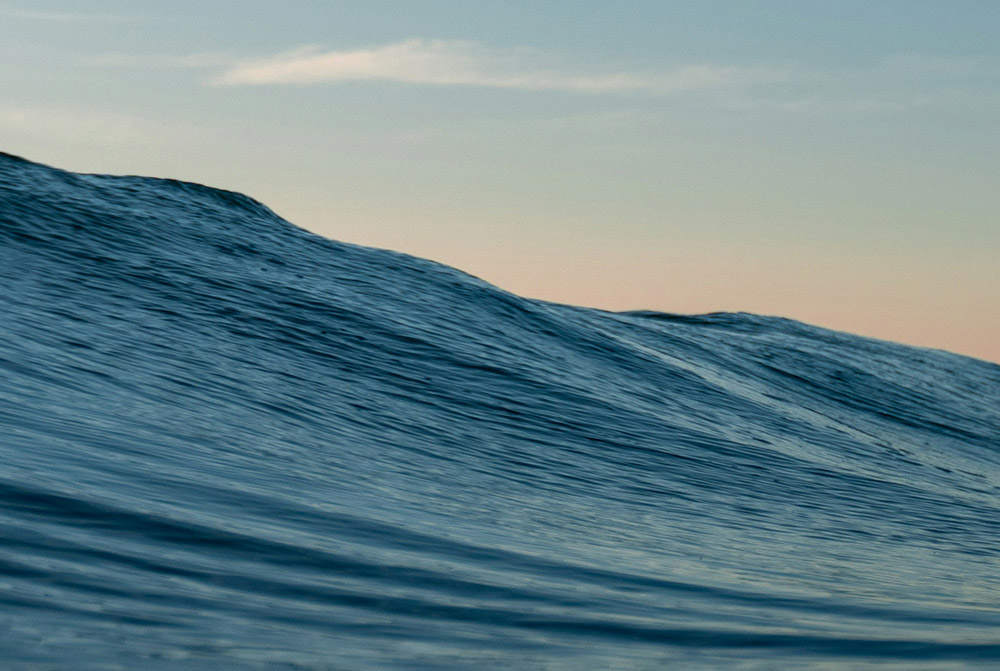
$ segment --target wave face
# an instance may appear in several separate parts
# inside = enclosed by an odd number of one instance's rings
[[[405,255],[333,242],[297,229],[249,197],[179,181],[72,174],[0,154],[0,653],[5,669],[492,669],[993,669],[1000,665],[1000,366],[947,353],[913,348],[748,314],[612,313],[522,299],[448,267]]]

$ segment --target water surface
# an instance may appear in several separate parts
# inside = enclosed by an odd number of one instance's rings
[[[5,669],[569,669],[996,669],[1000,663],[1000,366],[939,351],[912,348],[750,314],[618,314],[523,299],[453,269],[409,256],[325,240],[296,228],[246,196],[177,181],[72,174],[0,154],[0,618],[0,653]]]

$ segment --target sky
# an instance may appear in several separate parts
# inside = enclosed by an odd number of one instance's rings
[[[336,240],[401,251],[452,265],[520,295],[611,310],[647,309],[681,313],[741,311],[784,316],[835,329],[1000,361],[1000,4],[992,0],[770,1],[668,0],[523,2],[519,0],[304,1],[0,0],[0,150],[75,171],[172,177],[248,193],[297,225]]]

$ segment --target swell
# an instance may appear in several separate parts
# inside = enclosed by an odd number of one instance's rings
[[[466,567],[467,577],[456,577],[456,570],[427,570],[405,563],[366,561],[301,541],[278,540],[262,529],[252,534],[201,523],[101,504],[63,493],[42,492],[3,482],[0,489],[8,513],[16,513],[21,520],[42,522],[30,533],[4,535],[7,551],[32,561],[5,560],[0,568],[9,578],[45,583],[47,595],[39,599],[6,600],[9,605],[64,609],[73,597],[53,598],[53,592],[97,594],[104,599],[142,600],[176,612],[160,614],[168,622],[189,611],[226,611],[235,596],[293,610],[305,604],[366,610],[433,621],[484,623],[493,626],[703,647],[776,647],[807,651],[920,657],[929,654],[938,657],[967,656],[997,658],[1000,645],[981,643],[787,634],[742,626],[745,613],[721,627],[662,627],[633,606],[630,618],[607,618],[607,610],[621,610],[626,600],[654,590],[666,598],[683,596],[694,621],[730,608],[756,611],[754,617],[770,612],[772,617],[798,617],[834,612],[860,621],[869,620],[883,627],[893,620],[913,624],[983,625],[973,612],[945,616],[883,607],[850,605],[832,599],[792,597],[667,580],[561,562],[422,534],[357,516],[323,514],[322,525],[340,540],[376,542],[386,551],[427,553],[439,565],[450,562]],[[115,572],[147,573],[150,585],[166,577],[177,583],[200,585],[201,596],[179,589],[116,589],[94,569],[105,565]],[[584,587],[600,585],[601,599],[593,599],[586,616],[559,598],[559,592],[545,587],[554,583]],[[56,521],[71,524],[79,537],[81,529],[95,529],[115,538],[114,545],[61,539],[44,533]],[[40,557],[85,564],[89,570],[53,572],[41,569]],[[297,622],[321,628],[335,623],[317,613],[313,622]],[[129,622],[159,627],[165,622],[135,617]],[[512,586],[526,575],[538,579],[536,586]],[[281,511],[285,518],[302,516],[308,510]],[[669,616],[675,619],[682,610],[674,608]]]
[[[264,668],[273,663],[319,668],[334,658],[349,668],[461,668],[490,661],[515,668],[605,667],[631,660],[634,667],[743,668],[743,651],[754,650],[777,664],[951,660],[984,664],[996,659],[1000,478],[1000,367],[943,352],[915,349],[757,315],[616,314],[522,299],[453,269],[405,255],[332,242],[297,229],[249,197],[173,180],[75,175],[0,154],[0,378],[0,460],[0,599],[12,612],[6,652],[16,664],[81,662],[79,668],[103,668],[121,658],[205,660]]]

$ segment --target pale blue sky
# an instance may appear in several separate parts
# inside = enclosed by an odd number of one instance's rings
[[[169,176],[247,192],[299,225],[336,239],[405,251],[454,265],[520,294],[611,309],[645,308],[682,312],[741,310],[788,316],[835,328],[1000,360],[1000,113],[1000,4],[993,2],[469,2],[171,2],[0,2],[0,149],[75,170]]]

